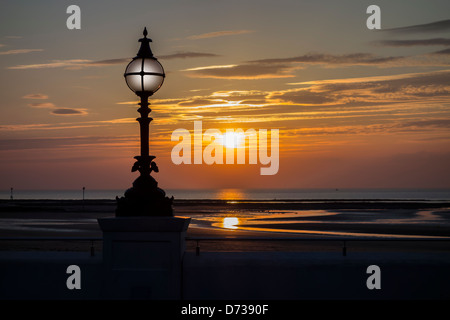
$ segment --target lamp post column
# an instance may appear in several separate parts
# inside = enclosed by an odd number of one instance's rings
[[[145,93],[140,93],[141,102],[139,103],[140,107],[138,111],[142,117],[136,119],[140,124],[141,153],[139,158],[137,156],[139,164],[140,162],[139,169],[141,175],[149,175],[151,171],[150,170],[150,166],[151,162],[154,158],[149,156],[149,127],[150,123],[153,119],[147,115],[151,112],[148,101],[149,95]]]
[[[148,95],[142,94],[141,97],[140,107],[137,111],[140,113],[141,117],[136,120],[140,122],[141,145],[141,157],[149,157],[149,124],[153,119],[147,115],[152,111],[149,107],[148,99]]]

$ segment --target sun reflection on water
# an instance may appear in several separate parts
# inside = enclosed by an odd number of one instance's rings
[[[236,217],[225,217],[223,220],[223,228],[230,229],[238,229],[237,225],[239,224],[239,219]]]

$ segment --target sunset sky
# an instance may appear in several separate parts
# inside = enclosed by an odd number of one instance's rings
[[[166,78],[161,89],[151,98],[150,153],[155,155],[160,171],[155,177],[163,189],[246,188],[446,188],[450,185],[450,6],[449,0],[381,1],[313,0],[245,1],[55,1],[2,1],[0,13],[0,189],[33,189],[126,189],[138,175],[130,170],[139,149],[138,98],[126,85],[123,75],[126,66],[137,53],[143,28],[148,27],[153,53],[165,68]],[[171,141],[171,132],[181,127],[193,132],[196,119],[203,121],[203,129],[279,129],[280,145],[280,161],[278,174],[269,176],[260,175],[261,164],[174,165],[169,157],[176,142]],[[81,30],[70,30],[66,27],[67,7],[76,3],[81,9]],[[381,7],[381,30],[368,30],[366,9],[371,3]]]

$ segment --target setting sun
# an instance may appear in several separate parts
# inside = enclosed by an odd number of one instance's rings
[[[227,148],[237,148],[242,145],[243,142],[245,137],[244,133],[240,132],[229,131],[220,136],[219,137],[219,143],[226,147]]]

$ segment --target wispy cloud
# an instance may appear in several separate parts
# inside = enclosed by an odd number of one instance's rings
[[[57,68],[64,67],[68,68],[75,67],[81,67],[85,64],[92,61],[88,60],[85,60],[75,59],[73,60],[54,60],[48,63],[36,64],[20,65],[8,67],[8,69],[18,69],[22,70],[27,69],[36,69],[53,68]]]
[[[48,99],[48,95],[37,93],[39,94],[28,94],[22,97],[24,99]]]
[[[336,66],[365,65],[378,66],[391,65],[399,62],[405,57],[381,57],[366,53],[359,53],[343,55],[322,54],[318,53],[312,53],[294,57],[264,59],[248,61],[241,64],[218,66],[207,66],[182,70],[189,72],[189,76],[197,78],[241,79],[257,79],[284,78],[293,77],[293,72],[298,69],[304,68],[304,66],[312,64],[321,64],[327,66]]]
[[[47,63],[37,64],[20,65],[8,67],[8,69],[17,69],[21,70],[30,69],[38,69],[55,68],[78,69],[89,67],[99,67],[113,65],[124,64],[130,61],[130,59],[124,58],[120,58],[118,59],[112,59],[95,61],[89,60],[80,59],[62,60],[53,60]]]
[[[219,31],[207,33],[197,35],[193,35],[186,38],[192,40],[211,38],[226,36],[244,34],[251,33],[255,31],[249,30],[227,30],[225,31]]]
[[[307,54],[294,57],[280,58],[262,59],[258,60],[248,61],[248,63],[262,64],[285,63],[294,63],[317,64],[342,65],[377,65],[400,60],[404,58],[403,56],[391,57],[382,57],[378,56],[368,53],[356,53],[339,55],[316,53],[311,53]]]
[[[238,65],[214,65],[210,66],[198,67],[181,70],[182,71],[199,71],[213,69],[230,68],[236,67]]]
[[[50,108],[52,109],[57,107],[52,103],[48,102],[44,102],[46,103],[34,103],[28,104],[30,107],[35,108]]]
[[[450,103],[450,70],[435,72],[409,74],[393,76],[388,76],[384,78],[364,78],[321,81],[302,83],[305,85],[309,84],[310,87],[287,90],[272,94],[270,99],[278,99],[292,103],[298,104],[313,105],[356,106],[360,105],[413,102],[427,98],[427,102],[438,101]]]
[[[102,66],[126,64],[132,60],[129,58],[118,58],[116,59],[111,59],[88,62],[86,62],[85,61],[84,66]]]
[[[206,66],[186,69],[181,71],[188,72],[188,76],[196,78],[238,79],[261,79],[294,77],[293,72],[298,69],[302,69],[310,65],[320,65],[326,68],[346,67],[355,66],[371,66],[380,68],[414,66],[446,66],[450,65],[450,61],[444,57],[447,51],[438,52],[442,57],[426,55],[406,57],[408,56],[380,56],[368,53],[356,53],[339,55],[318,53],[310,53],[298,56],[291,57],[263,59],[247,61],[239,64],[213,66]]]
[[[159,56],[158,59],[168,60],[171,59],[181,59],[191,58],[210,57],[217,57],[221,55],[219,55],[210,53],[194,52],[179,52],[172,54]]]
[[[153,102],[155,115],[155,132],[162,145],[167,146],[167,139],[170,135],[171,125],[192,124],[193,120],[202,119],[206,126],[222,128],[235,124],[242,128],[248,127],[269,126],[283,129],[283,137],[293,140],[290,147],[297,150],[301,140],[302,148],[306,143],[304,138],[331,143],[329,137],[339,135],[343,137],[340,141],[345,143],[346,139],[357,139],[358,135],[379,135],[403,133],[424,133],[429,139],[448,137],[449,130],[450,80],[450,69],[444,71],[394,75],[362,78],[336,79],[295,83],[300,87],[286,90],[269,91],[257,90],[226,90],[172,99],[157,99]],[[114,127],[136,123],[135,117],[97,121],[77,121],[73,118],[65,118],[74,120],[48,124],[0,125],[1,131],[33,131],[58,130],[63,133],[65,129],[78,130],[82,134],[86,132],[85,128]],[[55,116],[79,115],[86,109],[54,108]],[[75,144],[82,145],[92,143],[87,139],[81,139]],[[108,141],[92,141],[93,148],[96,144],[109,145]],[[60,144],[61,140],[56,141],[44,141],[43,145]],[[23,143],[33,148],[32,140]],[[136,101],[120,103],[136,105]],[[13,142],[8,142],[8,147],[14,147]]]
[[[244,64],[240,65],[231,65],[227,67],[210,67],[194,68],[190,70],[184,70],[186,71],[190,71],[189,76],[197,78],[205,78],[228,79],[258,79],[281,78],[294,77],[291,73],[295,68],[295,66],[278,64]]]
[[[383,32],[396,33],[408,33],[406,34],[415,33],[433,33],[446,31],[450,30],[450,19],[446,20],[443,20],[435,22],[424,24],[401,27],[386,29],[382,29]]]
[[[53,110],[50,113],[54,115],[66,116],[79,115],[83,115],[87,114],[86,110],[84,109],[66,108],[57,108]]]
[[[298,88],[275,91],[246,90],[221,91],[175,99],[158,99],[154,101],[154,111],[158,113],[158,117],[163,116],[166,123],[175,123],[179,121],[190,121],[196,117],[208,121],[230,123],[273,122],[271,121],[287,122],[320,119],[346,119],[359,118],[363,120],[382,115],[387,118],[392,118],[396,116],[409,117],[417,116],[426,118],[432,115],[442,113],[445,107],[450,104],[450,70],[443,71],[371,77],[335,79],[294,83]],[[120,103],[136,105],[137,101]]]
[[[9,55],[20,54],[33,52],[37,52],[44,51],[43,49],[15,49],[11,50],[5,51],[0,52],[0,55]]]
[[[434,52],[431,54],[438,55],[450,55],[450,48],[446,49],[445,49],[438,51]]]
[[[93,147],[115,147],[113,148],[134,146],[136,143],[136,136],[77,136],[75,137],[65,137],[43,138],[32,138],[10,139],[0,139],[0,150],[4,151],[7,150],[42,149],[50,149],[82,147],[85,148],[90,146]]]
[[[301,88],[276,91],[226,91],[214,92],[208,95],[187,97],[176,101],[158,101],[163,104],[170,103],[162,108],[166,111],[170,110],[167,121],[177,122],[201,119],[207,123],[269,123],[279,126],[291,126],[298,127],[299,123],[310,125],[314,123],[322,127],[340,123],[339,127],[346,125],[351,129],[338,132],[351,134],[361,132],[376,134],[391,132],[403,132],[436,131],[436,128],[446,128],[447,122],[436,121],[440,119],[446,119],[450,102],[450,70],[445,71],[362,78],[338,79],[297,83]],[[310,131],[312,135],[323,134],[323,130],[312,127]],[[357,129],[353,126],[356,120],[359,124]],[[415,122],[419,123],[416,127]]]
[[[136,118],[120,118],[116,119],[104,120],[96,121],[74,122],[45,123],[31,124],[16,124],[0,125],[0,131],[39,131],[73,129],[81,129],[112,125],[132,123],[136,122]]]
[[[37,102],[33,103],[29,103],[28,106],[32,108],[41,109],[50,109],[50,114],[60,116],[84,115],[88,113],[86,109],[82,108],[63,108],[57,107],[54,103],[48,102]],[[31,94],[31,95],[24,96],[29,98],[26,99],[46,99],[49,97],[48,96],[41,94]]]
[[[404,40],[386,40],[374,42],[374,44],[384,46],[404,47],[417,46],[449,46],[450,44],[450,39],[446,38],[434,38],[432,39],[426,39]]]

